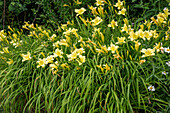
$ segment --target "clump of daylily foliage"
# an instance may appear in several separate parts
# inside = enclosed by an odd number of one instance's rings
[[[108,0],[96,0],[95,6],[90,6],[86,9],[83,7],[75,10],[75,21],[71,20],[65,24],[59,25],[57,29],[51,30],[26,22],[20,31],[17,31],[9,26],[9,30],[7,33],[3,30],[0,31],[0,58],[2,61],[3,69],[9,68],[9,70],[2,71],[1,75],[8,73],[10,69],[18,74],[20,73],[26,76],[31,76],[23,83],[32,83],[32,87],[25,88],[29,91],[21,94],[28,96],[24,103],[22,110],[32,110],[62,112],[117,112],[132,112],[134,111],[145,112],[166,111],[168,108],[167,95],[169,96],[168,78],[170,62],[169,34],[170,30],[169,12],[168,8],[164,8],[162,12],[153,17],[142,22],[134,23],[128,17],[128,10],[125,1],[118,0],[117,3],[112,3]],[[1,102],[11,104],[7,102],[14,96],[6,96],[11,90],[6,91],[3,83],[1,80],[1,98],[7,98]],[[50,80],[45,80],[38,85],[40,86],[35,86],[38,79],[43,78],[42,73],[48,73],[46,78],[50,77]],[[46,83],[51,87],[49,89],[45,86],[44,88],[47,94],[41,92],[41,88],[35,89]],[[91,13],[93,18],[84,17],[83,13]],[[69,84],[72,79],[74,79],[78,82]],[[41,99],[38,101],[33,101],[35,97]],[[18,71],[16,70],[22,67],[24,71]],[[0,78],[5,81],[6,75]],[[69,76],[70,76],[67,82],[63,81]],[[87,87],[82,84],[87,81]],[[26,70],[31,70],[29,75]],[[51,88],[55,91],[49,92]],[[73,90],[75,90],[71,93],[66,93]],[[11,82],[8,79],[8,85]],[[55,84],[54,88],[51,84]],[[3,107],[8,104],[3,105],[0,105]],[[35,75],[34,75],[34,70],[36,70]],[[11,89],[10,85],[7,88]]]

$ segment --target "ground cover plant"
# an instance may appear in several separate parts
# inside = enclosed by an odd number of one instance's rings
[[[75,19],[71,20],[64,24],[59,25],[57,29],[48,29],[44,27],[27,22],[22,27],[19,31],[9,26],[7,31],[1,29],[0,34],[0,109],[4,112],[35,112],[62,113],[66,112],[71,113],[85,113],[89,112],[94,113],[106,112],[110,113],[143,112],[169,112],[169,79],[170,61],[169,34],[170,30],[169,11],[166,7],[155,16],[149,18],[143,22],[139,22],[133,23],[127,11],[126,1],[118,0],[115,4],[108,0],[96,0],[95,5],[90,5],[86,8],[82,7],[74,10],[75,15]],[[91,11],[92,19],[83,15],[89,11]]]

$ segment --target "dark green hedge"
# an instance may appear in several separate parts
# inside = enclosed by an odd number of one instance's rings
[[[30,23],[36,23],[40,25],[50,26],[54,27],[58,24],[65,23],[67,23],[65,22],[71,19],[74,19],[75,14],[74,11],[75,8],[79,8],[83,7],[87,8],[89,4],[90,5],[94,5],[95,0],[78,0],[83,3],[81,4],[76,4],[75,0],[2,0],[0,3],[0,29],[3,29],[4,11],[4,1],[6,2],[5,7],[5,29],[9,25],[16,28],[21,28],[22,25],[24,21],[30,21]],[[168,3],[164,0],[125,0],[127,5],[128,7],[129,5],[129,15],[132,20],[137,21],[147,18],[148,18],[152,15],[156,14],[163,9],[163,8],[168,6]],[[110,0],[115,4],[118,0]],[[90,17],[90,13],[86,13],[86,16]]]

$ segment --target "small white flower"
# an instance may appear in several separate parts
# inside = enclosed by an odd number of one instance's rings
[[[162,72],[163,75],[167,75],[168,73],[169,72],[164,72],[166,71]]]
[[[164,50],[165,52],[170,53],[170,51],[169,46],[168,48],[164,48]]]
[[[148,87],[149,91],[155,91],[154,85],[153,87],[152,85]]]
[[[162,10],[166,10],[168,8],[166,7]]]
[[[165,63],[168,64],[166,65],[170,66],[170,61],[169,61]]]

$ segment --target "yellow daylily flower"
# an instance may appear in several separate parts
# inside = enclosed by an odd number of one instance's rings
[[[87,10],[84,8],[80,8],[82,9],[75,9],[75,12],[78,14],[75,16],[81,15]]]
[[[137,52],[139,48],[139,46],[142,44],[137,41],[133,41],[135,42],[135,48]]]
[[[79,38],[77,32],[79,30],[74,28],[70,31],[78,38]]]
[[[153,49],[154,49],[158,52],[163,51],[164,48],[162,47],[162,43],[159,42],[158,45],[156,42],[156,44]]]
[[[118,12],[118,15],[122,15],[120,14],[125,15],[126,11],[126,9],[124,7],[122,10]]]
[[[84,50],[83,48],[78,48],[80,49],[77,49],[74,51],[78,53],[76,54],[80,54],[80,55],[86,52]]]
[[[99,24],[103,21],[100,17],[97,16],[94,20],[90,21],[92,22],[92,26],[95,26]]]
[[[120,37],[122,38],[117,37],[118,41],[118,42],[115,43],[117,44],[121,44],[125,43],[125,37]]]
[[[53,47],[57,47],[58,48],[59,47],[59,43],[61,42],[58,41],[54,43],[53,42]]]
[[[96,0],[96,3],[95,3],[97,6],[102,5],[104,5],[104,0]]]
[[[121,31],[123,32],[124,30],[127,34],[131,28],[131,26],[129,24],[128,27],[125,23],[123,27],[120,27],[123,29]]]
[[[31,28],[35,29],[34,24],[33,23],[28,26],[30,28]]]
[[[54,53],[54,57],[58,57],[57,56],[61,58],[64,56],[62,56],[63,52],[57,48]]]
[[[149,48],[147,49],[142,49],[141,52],[145,54],[143,55],[142,56],[142,57],[146,57],[155,55],[154,51],[155,53],[155,49],[151,49]]]
[[[50,64],[49,67],[51,67],[52,70],[56,69],[57,71],[58,67],[56,64]]]
[[[61,28],[62,30],[66,30],[67,28],[67,24],[61,24]]]
[[[56,37],[56,34],[53,34],[49,39],[50,41],[54,41]]]
[[[50,57],[49,55],[46,59],[48,65],[48,63],[53,63],[54,57],[53,59],[53,55],[52,55]]]
[[[166,23],[166,21],[164,21],[164,18],[157,16],[157,20],[156,20],[160,26],[162,23]]]
[[[22,54],[21,55],[23,58],[22,62],[26,61],[27,60],[31,60],[32,57],[31,56],[30,52],[26,52],[28,53],[26,55]]]
[[[8,59],[10,60],[6,62],[10,65],[11,64],[13,64],[13,60],[12,59]]]
[[[70,35],[72,31],[71,32],[72,29],[70,27],[68,30],[67,28],[65,32],[62,33],[65,35],[70,36]]]
[[[109,27],[113,27],[111,28],[115,29],[115,26],[119,26],[117,25],[117,21],[112,20],[110,25],[109,23],[108,26]]]
[[[67,55],[69,61],[71,61],[77,58],[77,54],[78,55],[76,51],[73,51],[71,54]]]
[[[92,12],[93,15],[98,15],[98,12],[96,11],[97,7],[89,6],[89,8]]]
[[[65,39],[63,39],[59,41],[59,45],[63,45],[67,47],[69,47],[69,45]]]
[[[147,40],[150,40],[151,36],[152,38],[152,33],[148,31],[144,31],[144,35]]]
[[[36,62],[38,63],[37,68],[42,67],[44,68],[45,66],[46,63],[47,65],[46,58],[42,58],[44,59],[40,59]]]
[[[117,46],[111,43],[110,47],[108,47],[108,50],[111,50],[112,53],[115,53],[116,49],[117,50],[119,46]]]
[[[164,10],[163,10],[166,18],[168,18],[168,15],[170,15],[168,8],[164,8]]]
[[[132,29],[132,32],[131,30],[129,34],[131,35],[128,37],[129,39],[130,37],[131,41],[139,39],[138,38],[138,32],[134,32]]]
[[[122,2],[119,0],[118,1],[115,6],[114,4],[114,6],[119,8],[117,9],[121,9],[122,5],[123,7],[123,2]]]
[[[138,36],[143,39],[145,40],[145,37],[144,39],[145,35],[144,33],[141,28],[140,30],[139,28],[138,32]]]
[[[79,64],[80,65],[85,62],[85,56],[79,55],[79,60],[77,60]]]

